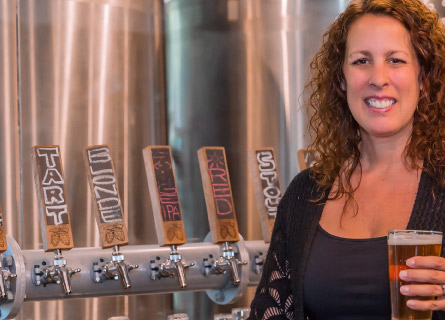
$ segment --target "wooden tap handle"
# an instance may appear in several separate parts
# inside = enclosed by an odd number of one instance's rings
[[[177,245],[186,243],[186,238],[184,225],[174,171],[173,162],[171,154],[171,150],[169,146],[150,146],[143,149],[143,153],[146,172],[152,206],[159,245]]]
[[[235,242],[239,241],[239,234],[234,205],[229,175],[224,147],[204,147],[198,150],[198,156],[205,198],[212,240],[213,243],[230,242]]]
[[[114,166],[108,145],[97,145],[85,147],[85,160],[88,171],[88,178],[92,196],[96,205],[96,219],[102,241],[102,248],[108,248],[117,245],[121,246],[128,244],[128,231],[124,220],[122,207]]]
[[[59,146],[55,145],[43,145],[41,146],[34,146],[32,151],[34,178],[39,206],[39,212],[42,236],[43,243],[45,251],[50,251],[58,249],[63,249],[65,250],[73,248],[73,240],[67,201],[61,155]]]
[[[257,202],[258,211],[262,229],[263,238],[266,243],[270,242],[272,232],[275,221],[278,205],[282,195],[280,187],[279,174],[275,159],[274,150],[273,148],[262,148],[262,149],[249,150],[249,164]]]

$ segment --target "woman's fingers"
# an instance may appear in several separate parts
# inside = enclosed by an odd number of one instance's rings
[[[444,293],[443,294],[443,290],[442,285],[429,285],[419,284],[417,285],[404,285],[400,287],[400,291],[403,295],[408,296],[427,296],[442,297]]]
[[[424,301],[418,300],[408,300],[407,302],[407,306],[412,309],[423,311],[430,310],[445,310],[445,298],[442,296],[435,300],[428,300]]]
[[[410,282],[418,282],[436,284],[445,284],[445,258],[434,256],[417,256],[407,260],[406,264],[409,268],[400,272],[400,278],[405,281]]]
[[[431,269],[407,269],[399,272],[400,279],[406,282],[417,282],[431,284],[445,284],[445,272],[443,271]]]
[[[401,286],[400,291],[403,295],[415,297],[429,296],[430,297],[437,297],[436,299],[424,300],[411,299],[407,301],[407,306],[416,310],[445,310],[445,258],[429,256],[425,257],[419,256],[408,259],[406,263],[409,268],[400,272],[399,275],[401,280],[408,283]]]
[[[411,258],[406,261],[406,265],[411,268],[432,269],[440,270],[445,271],[445,258],[434,256],[418,256]]]

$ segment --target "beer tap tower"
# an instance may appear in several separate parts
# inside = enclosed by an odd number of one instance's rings
[[[93,278],[94,282],[99,283],[111,279],[116,280],[120,279],[124,289],[130,289],[131,285],[129,273],[132,269],[138,268],[138,265],[126,264],[124,254],[120,252],[120,246],[128,245],[128,232],[127,227],[123,219],[123,213],[114,167],[108,145],[98,145],[85,148],[85,159],[88,170],[88,179],[94,201],[96,205],[96,219],[100,233],[103,249],[109,248],[113,248],[111,261],[106,261],[103,258],[93,263]]]
[[[265,148],[261,149],[250,150],[248,154],[251,175],[256,197],[258,210],[263,238],[265,243],[269,243],[271,239],[271,236],[277,212],[278,205],[282,195],[280,187],[280,182],[278,169],[276,165],[275,157],[273,148]],[[263,252],[259,252],[254,257],[252,264],[253,271],[258,274],[261,274],[265,256]]]
[[[159,265],[155,259],[150,260],[150,278],[154,280],[164,277],[173,277],[177,275],[181,290],[187,286],[185,274],[185,269],[194,266],[194,261],[189,264],[183,261],[182,256],[178,251],[177,246],[186,243],[186,239],[183,220],[177,188],[171,154],[171,150],[169,146],[150,146],[143,149],[143,153],[150,195],[158,240],[159,246],[165,246],[169,245],[171,249],[169,259],[163,262]]]
[[[236,287],[241,284],[240,267],[247,264],[247,261],[242,261],[237,258],[233,247],[240,239],[234,206],[225,152],[224,147],[204,147],[198,150],[198,156],[207,210],[210,227],[211,241],[216,244],[222,244],[222,255],[211,263],[204,259],[203,266],[204,274],[208,276],[212,274],[218,274],[230,272],[233,286]],[[214,299],[210,294],[211,299],[220,303],[221,299],[224,299],[219,292]]]
[[[66,295],[72,293],[71,282],[72,275],[81,271],[79,268],[74,270],[67,266],[67,262],[62,254],[62,250],[69,250],[73,248],[73,240],[65,188],[64,178],[59,146],[53,145],[48,145],[44,146],[35,146],[32,151],[34,176],[37,196],[39,204],[39,210],[42,238],[45,251],[54,251],[54,259],[52,265],[46,265],[46,261],[40,265],[34,265],[33,279],[36,286],[54,283],[61,285]]]

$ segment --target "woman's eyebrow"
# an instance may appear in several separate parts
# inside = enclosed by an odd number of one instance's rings
[[[404,50],[392,50],[390,51],[389,51],[385,54],[388,56],[392,55],[393,54],[403,54],[407,56],[410,56],[410,53]]]
[[[348,57],[350,57],[354,55],[361,54],[359,55],[363,55],[367,57],[371,57],[373,55],[369,52],[371,51],[365,50],[360,50],[358,51],[353,51],[348,54]]]

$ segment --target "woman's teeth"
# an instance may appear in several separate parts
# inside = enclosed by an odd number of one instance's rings
[[[366,99],[365,101],[367,105],[373,108],[381,109],[390,107],[391,106],[397,101],[393,99],[378,100],[376,99]]]

